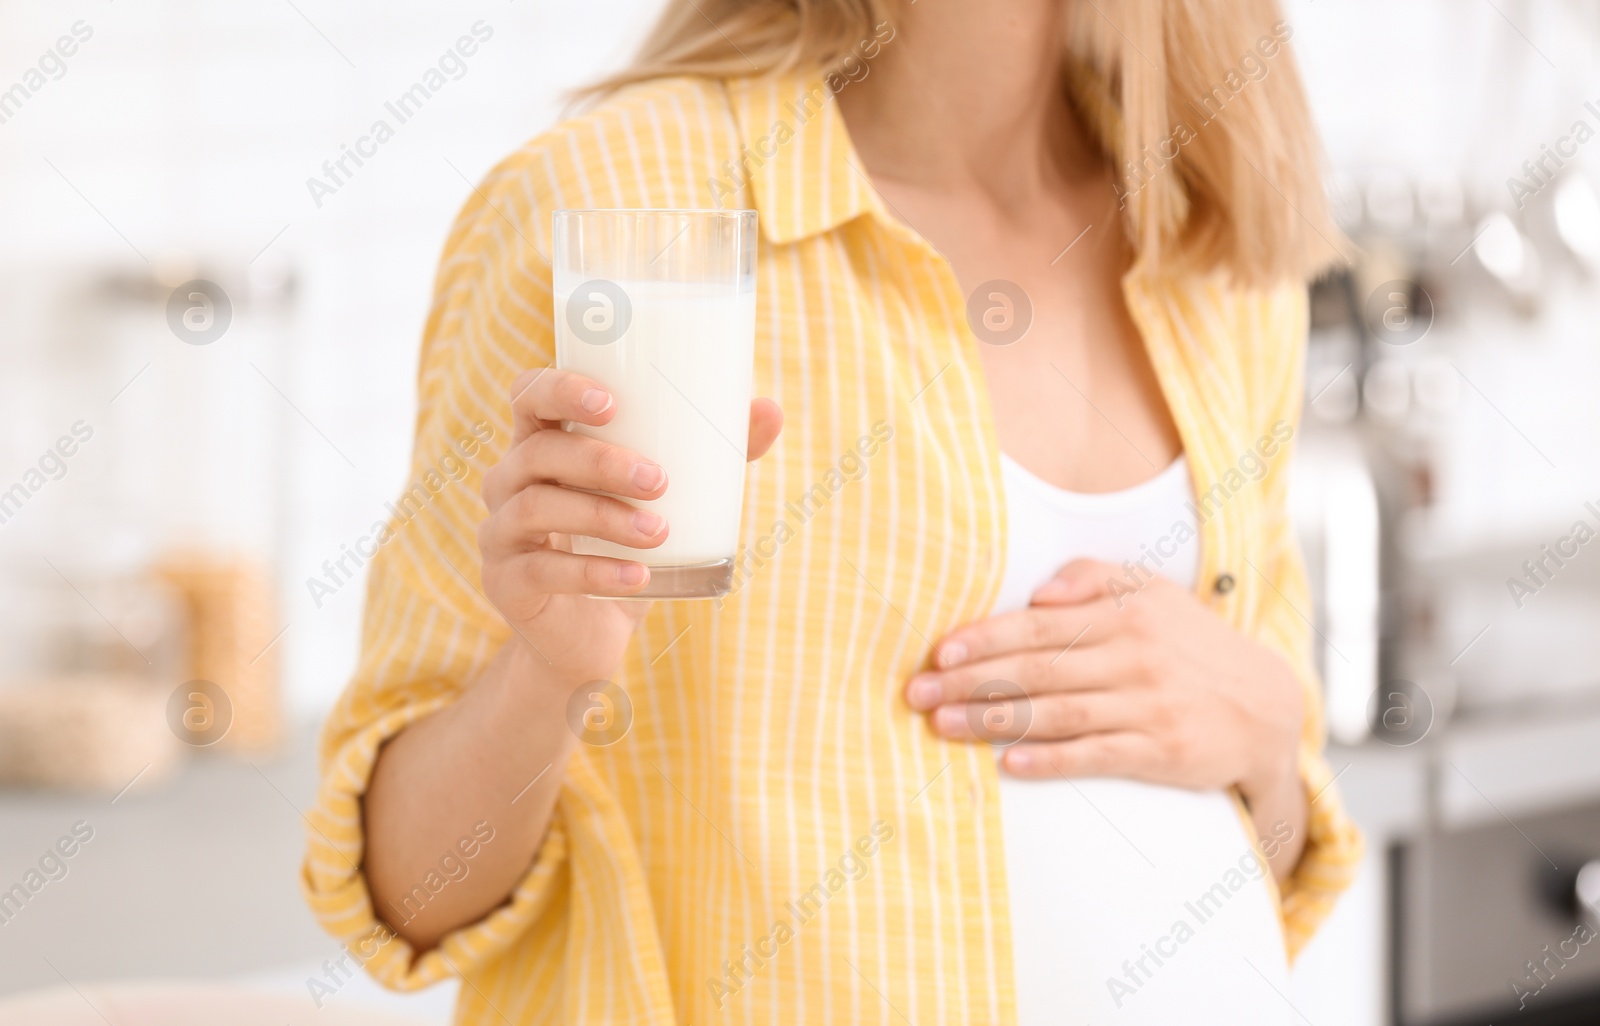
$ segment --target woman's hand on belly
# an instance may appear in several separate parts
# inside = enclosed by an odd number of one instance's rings
[[[1134,594],[1113,595],[1108,584],[1121,569],[1089,559],[1071,562],[1035,593],[1030,607],[964,626],[937,643],[934,670],[919,673],[907,684],[907,700],[914,709],[927,712],[932,729],[943,737],[1010,745],[1001,763],[1018,777],[1116,777],[1197,789],[1240,788],[1261,833],[1286,820],[1300,842],[1307,807],[1298,779],[1298,747],[1305,710],[1302,685],[1281,655],[1234,629],[1185,589],[1159,577]],[[1289,846],[1272,861],[1280,875],[1296,862],[1303,842]]]

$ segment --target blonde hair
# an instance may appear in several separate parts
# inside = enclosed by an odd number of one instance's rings
[[[1070,0],[1062,73],[1072,105],[1114,162],[1127,235],[1148,266],[1172,273],[1222,272],[1245,284],[1266,284],[1310,276],[1342,256],[1344,241],[1332,219],[1320,176],[1322,156],[1297,68],[1284,44],[1292,33],[1274,0]],[[730,78],[799,72],[835,74],[880,24],[895,20],[891,0],[670,0],[629,67],[578,92],[596,98],[629,84],[667,76]]]

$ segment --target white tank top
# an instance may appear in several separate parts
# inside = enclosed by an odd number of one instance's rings
[[[1020,780],[1001,771],[1000,793],[1020,1026],[1081,1026],[1085,1021],[1154,1026],[1267,1025],[1296,1021],[1286,996],[1288,969],[1278,920],[1261,863],[1253,858],[1251,839],[1230,796],[1222,792],[1197,792],[1114,779]],[[994,613],[1025,608],[1033,592],[1074,558],[1089,557],[1117,564],[1140,559],[1182,587],[1194,588],[1200,548],[1188,466],[1182,457],[1149,481],[1124,491],[1102,494],[1071,493],[1049,484],[1002,455],[1008,526],[1007,567]]]

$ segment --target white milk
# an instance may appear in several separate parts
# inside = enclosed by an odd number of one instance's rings
[[[595,539],[574,539],[575,551],[635,560],[655,567],[691,565],[733,558],[738,545],[753,373],[754,291],[736,292],[727,287],[658,281],[618,281],[631,301],[631,319],[623,336],[605,345],[591,345],[568,328],[566,292],[556,292],[554,302],[558,366],[587,375],[606,386],[616,397],[616,414],[604,427],[567,423],[567,429],[629,448],[661,464],[669,479],[663,497],[649,501],[625,500],[665,517],[669,536],[659,548],[637,549]]]

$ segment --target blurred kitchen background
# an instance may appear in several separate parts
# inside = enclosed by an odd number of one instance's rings
[[[315,1003],[309,985],[343,954],[313,923],[296,890],[304,820],[314,789],[313,732],[355,663],[362,581],[311,590],[384,513],[406,474],[418,341],[438,252],[455,211],[492,163],[560,116],[560,92],[622,61],[654,12],[653,2],[407,2],[0,2],[0,685],[0,889],[44,879],[18,909],[0,905],[0,1022],[43,1022],[46,1006],[118,1026],[144,1008],[243,988],[273,1022],[448,1022],[450,986],[407,998],[385,994],[358,974]],[[1360,258],[1318,285],[1294,507],[1319,597],[1314,617],[1339,781],[1370,838],[1365,873],[1297,967],[1291,1000],[1306,1022],[1347,1026],[1600,1022],[1600,913],[1600,543],[1600,184],[1600,0],[1288,0],[1293,39],[1330,155],[1329,187]],[[307,185],[475,24],[487,40],[339,188],[315,196]]]

